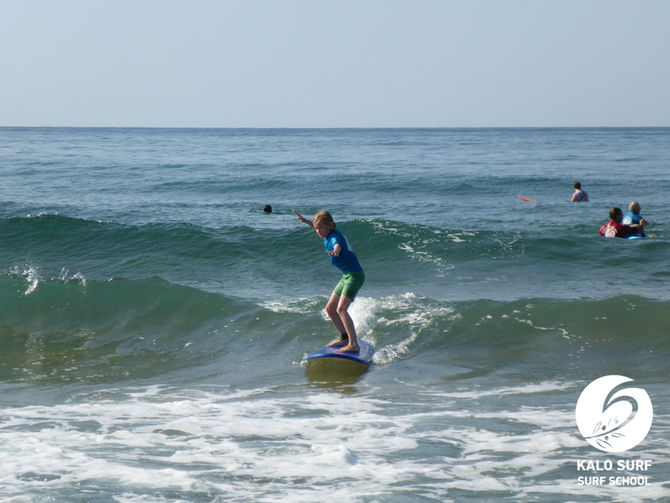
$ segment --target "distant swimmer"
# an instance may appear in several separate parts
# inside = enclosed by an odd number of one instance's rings
[[[624,215],[622,223],[625,225],[640,224],[647,225],[651,225],[640,214],[641,209],[640,204],[636,201],[632,201],[629,206],[629,211]],[[644,231],[642,231],[641,236],[645,236]]]
[[[609,213],[610,221],[602,225],[599,232],[601,236],[611,238],[611,237],[626,238],[630,236],[638,235],[639,232],[643,232],[644,226],[644,221],[638,224],[626,225],[622,224],[623,214],[621,208],[612,208]]]
[[[589,202],[589,198],[587,193],[581,187],[581,183],[577,181],[573,186],[575,190],[572,197],[571,202]]]
[[[268,213],[266,214],[272,213],[272,209],[271,205],[267,204],[263,209],[264,213]]]

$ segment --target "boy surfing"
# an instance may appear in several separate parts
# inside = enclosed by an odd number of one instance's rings
[[[322,238],[326,252],[331,258],[331,264],[341,270],[343,274],[341,280],[336,286],[326,306],[327,313],[340,335],[338,340],[328,345],[330,347],[340,347],[339,352],[356,352],[360,351],[353,319],[349,316],[348,309],[365,280],[365,275],[356,255],[350,247],[343,233],[336,229],[336,225],[331,215],[326,211],[319,211],[311,221],[299,214],[296,210],[292,210],[299,220],[314,229],[318,236]]]

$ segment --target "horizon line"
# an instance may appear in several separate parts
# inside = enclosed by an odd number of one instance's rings
[[[130,126],[115,126],[51,125],[30,126],[20,125],[0,125],[0,129],[160,129],[181,130],[190,129],[213,130],[357,130],[377,130],[382,129],[397,130],[404,129],[427,130],[450,129],[535,129],[657,129],[670,128],[670,125],[656,125],[614,126],[598,125],[564,126]]]

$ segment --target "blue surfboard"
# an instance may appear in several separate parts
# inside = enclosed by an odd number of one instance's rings
[[[631,235],[633,236],[629,236],[625,239],[632,240],[645,240],[648,238],[645,236]]]
[[[319,359],[343,359],[357,362],[362,364],[369,365],[372,361],[374,353],[374,345],[360,339],[358,340],[360,351],[356,352],[347,352],[341,353],[337,351],[341,348],[324,346],[319,350],[311,354],[307,357],[307,361]]]

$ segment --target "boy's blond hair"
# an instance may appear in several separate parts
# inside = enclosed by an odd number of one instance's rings
[[[326,225],[333,231],[336,229],[336,225],[330,213],[322,210],[315,214],[313,220],[313,224],[316,228],[322,223]]]
[[[636,213],[640,211],[640,206],[638,202],[636,201],[632,201],[629,205],[629,211]]]

